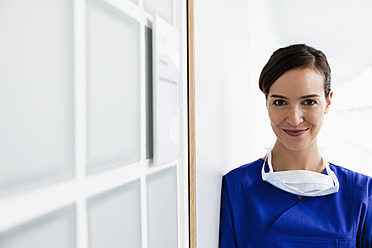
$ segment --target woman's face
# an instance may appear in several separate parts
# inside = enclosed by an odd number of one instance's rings
[[[324,76],[320,74],[315,70],[311,68],[292,69],[286,72],[281,76],[271,85],[266,103],[272,128],[279,142],[286,148],[290,150],[297,151],[303,150],[315,141],[323,123],[324,115],[328,112],[333,93],[331,92],[328,99],[325,98],[324,91]]]

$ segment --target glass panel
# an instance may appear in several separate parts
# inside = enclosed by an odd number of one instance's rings
[[[167,21],[171,24],[173,24],[173,0],[144,0],[144,6],[145,10],[151,14],[157,14]]]
[[[178,230],[177,211],[177,178],[176,165],[170,168],[147,176],[147,185],[148,223],[148,240],[149,248],[156,248],[160,247],[165,248],[173,248],[178,247],[178,239],[177,234]]]
[[[69,206],[39,218],[15,228],[4,233],[0,234],[0,248],[23,248],[27,247],[48,248],[72,248],[76,247],[76,228],[75,205]]]
[[[153,85],[152,62],[152,31],[149,27],[145,27],[146,55],[146,62],[145,60],[146,68],[146,158],[153,158]]]
[[[73,70],[73,44],[72,1],[60,0],[51,1],[47,0],[37,0],[33,1],[21,0],[13,0],[11,1],[1,1],[0,6],[0,130],[0,194],[8,193],[30,188],[73,177],[74,169],[74,119]]]
[[[89,234],[89,247],[94,248],[120,248],[125,247],[132,248],[141,247],[141,214],[140,191],[140,184],[138,179],[137,181],[130,183],[115,189],[90,198],[88,202]]]
[[[138,161],[140,157],[140,104],[139,61],[139,23],[111,6],[99,0],[90,0],[87,2],[88,50],[88,173],[99,171],[113,167]]]

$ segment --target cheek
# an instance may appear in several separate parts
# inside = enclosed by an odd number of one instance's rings
[[[322,125],[324,118],[324,114],[323,110],[319,109],[319,110],[307,113],[306,117],[306,121],[314,125]]]
[[[279,126],[279,124],[283,122],[284,118],[284,114],[279,112],[280,111],[270,111],[269,109],[269,115],[270,121],[273,126]]]

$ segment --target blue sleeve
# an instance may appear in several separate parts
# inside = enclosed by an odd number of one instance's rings
[[[224,178],[223,176],[222,185],[221,201],[220,224],[220,225],[219,248],[237,248],[235,236],[234,225],[232,214],[231,204],[229,196],[228,189],[225,176]]]
[[[372,195],[368,197],[367,207],[366,212],[366,216],[363,230],[362,239],[362,248],[371,248],[372,246]]]

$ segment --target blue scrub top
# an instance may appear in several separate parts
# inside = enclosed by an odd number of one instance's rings
[[[336,175],[340,184],[339,192],[330,195],[318,197],[304,197],[300,199],[295,195],[281,190],[262,180],[261,171],[264,161],[260,159],[256,161],[233,170],[223,177],[221,204],[220,233],[219,248],[249,248],[253,247],[262,248],[272,248],[281,247],[285,248],[298,247],[304,248],[355,247],[372,248],[372,178],[330,163],[330,168]]]

